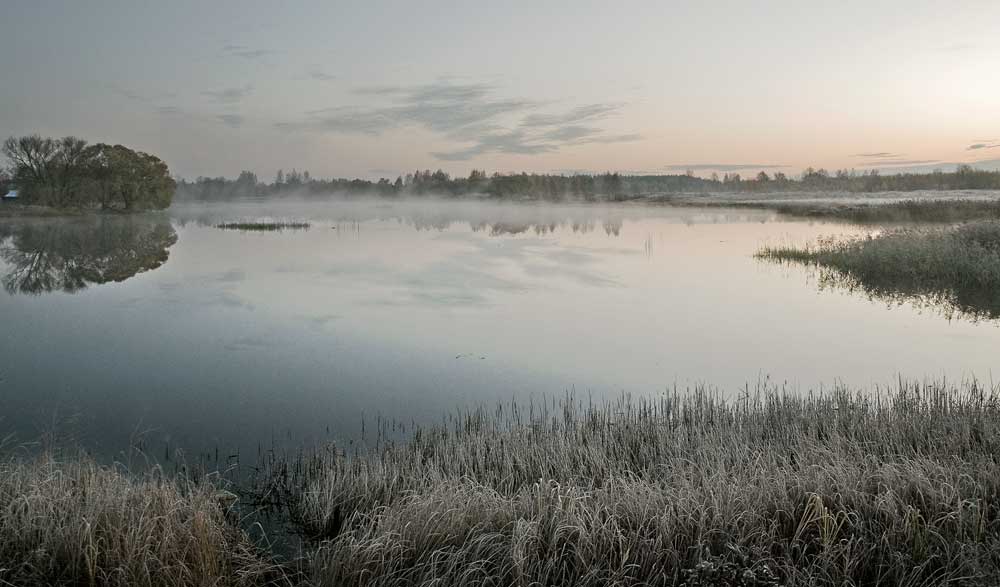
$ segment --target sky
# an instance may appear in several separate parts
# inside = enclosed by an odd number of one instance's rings
[[[805,167],[927,171],[967,162],[990,168],[1000,167],[1000,2],[993,0],[882,0],[819,2],[800,0],[685,2],[658,0],[595,2],[587,0],[476,2],[464,1],[212,1],[6,0],[0,20],[0,135],[76,135],[93,142],[120,143],[161,156],[177,177],[234,176],[246,168],[269,181],[278,169],[305,169],[319,177],[392,177],[417,169],[442,169],[461,176],[474,169],[539,172],[713,173],[799,172]]]

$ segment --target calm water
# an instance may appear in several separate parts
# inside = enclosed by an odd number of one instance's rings
[[[337,203],[187,205],[151,217],[1,221],[0,439],[9,433],[26,442],[53,431],[110,455],[140,438],[150,447],[255,450],[256,445],[357,437],[362,417],[428,421],[460,406],[576,390],[577,395],[655,394],[704,382],[731,393],[766,376],[803,391],[842,382],[862,386],[892,383],[897,377],[990,379],[1000,343],[997,323],[949,320],[933,309],[888,305],[840,289],[821,289],[808,269],[761,264],[751,256],[762,243],[805,243],[820,236],[857,234],[865,229],[839,224],[792,221],[766,212],[653,208],[354,201]],[[265,219],[309,221],[311,229],[276,233],[252,233],[215,229],[219,222]]]

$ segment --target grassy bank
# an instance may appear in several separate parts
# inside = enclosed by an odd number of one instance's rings
[[[5,585],[222,586],[280,584],[281,571],[259,552],[226,516],[232,498],[209,483],[195,484],[166,479],[156,474],[132,476],[116,468],[99,466],[82,457],[60,462],[50,457],[8,460],[0,463],[0,585]]]
[[[959,385],[900,382],[898,388],[863,393],[838,386],[821,394],[787,393],[766,383],[729,401],[705,389],[644,400],[622,400],[598,406],[568,398],[526,406],[500,406],[455,413],[436,426],[407,431],[408,441],[398,441],[390,423],[380,422],[367,450],[326,448],[308,457],[264,463],[255,490],[242,492],[243,506],[270,503],[289,513],[307,538],[309,555],[294,565],[296,581],[309,585],[487,585],[508,586],[549,585],[996,585],[1000,577],[1000,395],[973,382]],[[109,468],[44,461],[8,462],[0,480],[0,583],[211,585],[258,584],[281,577],[225,515],[228,497],[209,484],[180,484],[153,476],[133,478]]]
[[[980,222],[941,229],[907,229],[890,231],[876,237],[839,241],[823,241],[813,246],[802,247],[767,247],[758,252],[759,258],[783,262],[795,262],[832,270],[833,274],[823,276],[850,288],[859,288],[874,296],[892,299],[901,298],[924,299],[976,317],[1000,318],[1000,222]]]

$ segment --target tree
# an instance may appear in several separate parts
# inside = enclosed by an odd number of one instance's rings
[[[83,140],[72,136],[57,140],[32,135],[23,137],[11,137],[4,142],[2,151],[13,166],[14,179],[23,191],[25,202],[62,207],[93,207],[110,208],[119,201],[124,209],[149,208],[161,209],[169,206],[175,188],[175,184],[165,163],[155,156],[135,151],[121,145],[98,144],[90,146]]]

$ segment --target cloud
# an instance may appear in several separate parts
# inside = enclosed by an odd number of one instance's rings
[[[893,158],[891,159],[884,159],[876,161],[865,162],[861,164],[861,167],[905,166],[916,165],[925,165],[943,163],[939,160],[930,160],[908,159]]]
[[[594,122],[616,113],[622,108],[622,104],[594,104],[577,107],[565,112],[538,113],[546,104],[528,99],[496,97],[497,89],[492,85],[477,83],[453,83],[447,80],[440,80],[434,83],[412,86],[375,86],[356,89],[352,93],[383,104],[372,106],[339,106],[306,112],[304,121],[278,123],[278,127],[288,131],[313,131],[377,136],[391,130],[407,127],[422,128],[454,142],[469,144],[452,150],[432,152],[436,158],[448,161],[466,160],[488,153],[538,154],[555,151],[561,148],[589,143],[611,143],[640,140],[639,134],[609,135],[602,129],[582,121]]]
[[[184,112],[179,108],[175,106],[162,106],[155,109],[159,115],[180,115]]]
[[[131,101],[145,104],[149,104],[162,99],[166,99],[175,98],[177,95],[172,92],[162,91],[151,93],[145,93],[117,86],[111,85],[111,90],[115,93]]]
[[[961,42],[952,43],[938,46],[933,48],[934,51],[948,53],[965,52],[979,49],[979,45],[974,43]]]
[[[241,126],[244,121],[244,117],[242,115],[234,114],[222,114],[215,116],[219,121],[228,126],[233,128],[237,128]]]
[[[975,150],[990,149],[1000,147],[1000,143],[991,140],[973,144],[968,146],[966,150],[970,151]]]
[[[789,167],[788,165],[768,164],[740,163],[692,163],[688,164],[680,164],[666,165],[664,169],[672,171],[684,171],[688,170],[697,171],[703,171],[707,170],[714,171],[735,171],[753,169],[753,170],[774,169],[780,169]]]
[[[522,121],[522,126],[554,126],[574,124],[590,120],[603,119],[618,112],[624,106],[619,103],[598,103],[578,107],[566,113],[558,114],[531,114]]]
[[[970,165],[975,168],[984,170],[995,171],[1000,171],[1000,159],[983,159],[969,162],[939,161],[934,161],[926,163],[921,163],[907,164],[901,163],[894,166],[890,165],[883,168],[883,170],[893,173],[926,173],[938,170],[945,172],[952,172],[960,165]]]
[[[214,102],[225,104],[236,104],[248,97],[253,93],[253,86],[249,84],[242,87],[235,87],[212,91],[203,91],[202,94],[211,98]]]
[[[223,53],[227,55],[242,58],[248,60],[256,60],[276,53],[272,50],[262,49],[253,49],[242,45],[228,44],[223,47]]]
[[[325,81],[323,82],[333,81],[338,78],[334,75],[330,74],[318,68],[313,68],[308,71],[306,75],[311,79],[318,81]]]
[[[555,151],[558,147],[551,143],[533,141],[522,131],[511,131],[511,132],[487,134],[479,138],[473,146],[449,152],[432,152],[433,157],[446,161],[459,161],[468,160],[487,153],[501,153],[531,155]]]
[[[887,152],[875,152],[873,153],[861,153],[853,155],[854,157],[863,158],[887,158],[898,157],[902,154]]]

